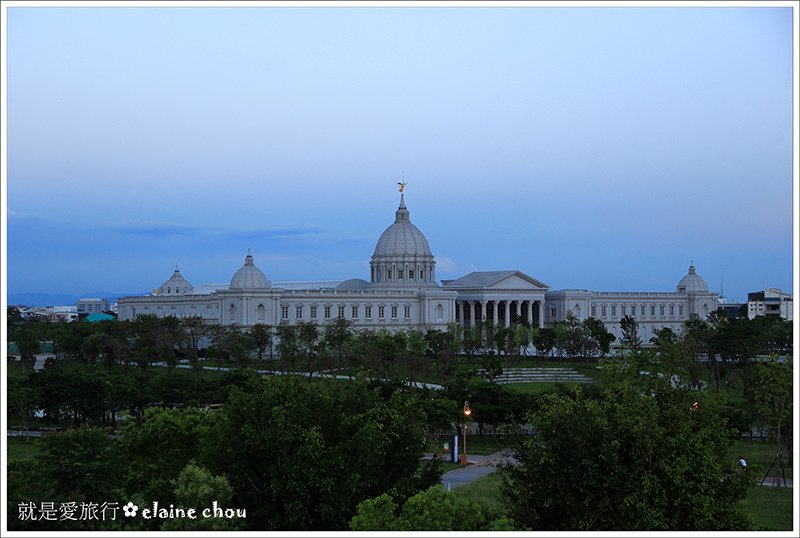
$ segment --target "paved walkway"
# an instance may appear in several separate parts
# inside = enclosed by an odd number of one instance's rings
[[[496,471],[499,464],[508,460],[511,450],[506,448],[490,455],[468,455],[468,465],[457,469],[454,469],[443,474],[440,481],[448,491],[454,488],[460,487]],[[425,453],[424,458],[429,459],[433,457],[433,453]]]
[[[468,465],[460,468],[449,471],[443,474],[440,480],[447,491],[467,484],[496,471],[499,464],[511,462],[511,449],[506,448],[490,455],[468,455]],[[781,477],[766,477],[762,485],[760,478],[756,483],[765,487],[793,487],[793,480],[789,478],[784,481]],[[429,452],[424,454],[423,459],[429,459],[433,458],[433,453]]]

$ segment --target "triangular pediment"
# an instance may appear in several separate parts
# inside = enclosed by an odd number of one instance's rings
[[[507,271],[482,271],[474,272],[455,280],[445,282],[443,286],[447,289],[515,289],[548,290],[549,286],[520,271],[514,270]]]
[[[546,285],[523,273],[519,272],[515,272],[514,274],[500,280],[489,286],[490,289],[538,289],[547,288]]]

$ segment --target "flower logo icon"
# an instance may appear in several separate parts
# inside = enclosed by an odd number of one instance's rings
[[[128,517],[135,517],[138,510],[138,506],[134,504],[135,503],[129,501],[126,505],[123,506],[123,511],[125,516]]]

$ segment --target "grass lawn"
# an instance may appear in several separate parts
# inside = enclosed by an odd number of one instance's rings
[[[526,394],[532,394],[536,395],[551,392],[555,392],[558,383],[548,381],[546,382],[512,383],[506,385],[510,390]],[[571,390],[582,383],[560,383],[569,390]]]
[[[769,530],[792,530],[792,488],[763,487],[757,486],[749,489],[746,498],[740,502],[740,506],[759,524]],[[493,473],[464,486],[451,490],[454,494],[474,502],[500,515],[505,513],[505,501],[501,492],[502,481],[498,473]]]
[[[792,530],[792,488],[755,486],[749,489],[746,498],[740,502],[740,506],[758,523],[768,530]]]
[[[511,445],[504,438],[491,435],[487,435],[483,437],[475,435],[467,435],[467,453],[475,455],[490,455]],[[445,459],[450,456],[442,456],[443,444],[446,442],[451,444],[451,437],[443,437],[429,442],[426,451],[436,453]],[[459,442],[460,450],[464,448],[460,446],[463,442],[463,436],[459,436]]]
[[[7,447],[7,461],[12,461],[32,458],[39,453],[38,438],[30,438],[26,443],[25,438],[9,437]]]
[[[776,454],[775,444],[768,442],[749,440],[737,440],[729,447],[728,452],[729,457],[734,460],[738,460],[739,456],[743,456],[759,481],[764,477],[767,470],[774,461]],[[788,454],[784,452],[783,459],[785,467],[785,475],[787,479],[792,478],[792,471]],[[780,467],[776,461],[769,474],[771,476],[781,476]]]
[[[497,514],[505,514],[506,509],[504,499],[501,492],[502,479],[498,473],[492,473],[463,486],[451,490],[455,495],[476,503],[489,510]]]

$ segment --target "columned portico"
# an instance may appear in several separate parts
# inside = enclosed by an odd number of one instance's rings
[[[514,318],[516,321],[543,326],[543,304],[548,286],[533,278],[519,271],[497,271],[495,272],[475,272],[457,280],[443,281],[444,290],[457,292],[461,315],[458,320],[465,328],[475,325],[476,321],[483,321],[497,327],[510,327]],[[475,313],[479,302],[481,306],[480,317]],[[466,307],[471,311],[467,319]]]

